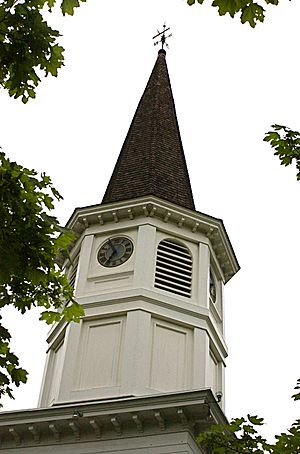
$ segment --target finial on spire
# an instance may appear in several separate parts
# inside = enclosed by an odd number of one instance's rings
[[[161,43],[161,49],[164,49],[164,46],[169,47],[167,43],[166,44],[166,39],[167,39],[173,35],[171,34],[170,33],[167,37],[166,34],[166,33],[169,29],[170,31],[170,27],[166,28],[166,24],[164,22],[163,26],[163,30],[162,32],[156,31],[158,32],[152,39],[160,38],[155,42],[154,41],[154,45]]]

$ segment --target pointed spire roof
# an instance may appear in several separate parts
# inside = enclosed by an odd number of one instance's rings
[[[165,50],[161,49],[159,53],[145,90],[139,103],[119,156],[104,196],[102,203],[108,203],[130,199],[148,195],[153,195],[189,209],[195,209],[191,187],[178,125],[173,97],[165,57]]]

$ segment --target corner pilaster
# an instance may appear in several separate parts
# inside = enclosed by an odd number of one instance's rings
[[[150,347],[151,325],[151,314],[147,312],[139,310],[127,312],[126,323],[126,330],[123,348],[123,358],[121,372],[122,379],[120,391],[121,395],[125,395],[134,393],[136,395],[143,395],[148,384],[150,369]]]
[[[135,262],[134,277],[133,285],[137,288],[144,287],[148,288],[153,285],[154,267],[155,256],[156,246],[156,228],[152,225],[144,224],[138,227],[138,231]]]
[[[209,249],[208,245],[203,243],[199,243],[199,270],[198,289],[199,301],[200,305],[204,307],[209,308],[209,278],[210,260],[210,256]]]

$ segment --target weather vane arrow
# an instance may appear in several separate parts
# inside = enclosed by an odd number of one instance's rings
[[[166,28],[166,24],[164,23],[163,27],[163,31],[159,32],[157,29],[158,33],[151,39],[155,39],[158,38],[158,40],[154,42],[154,45],[161,43],[161,48],[164,49],[164,46],[169,47],[167,43],[166,42],[167,39],[173,35],[171,34],[170,33],[167,37],[166,34],[166,32],[170,30],[170,27]]]

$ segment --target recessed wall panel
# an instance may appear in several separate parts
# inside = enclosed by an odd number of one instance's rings
[[[159,391],[173,391],[186,389],[189,371],[190,330],[168,323],[154,321],[153,325],[152,348],[152,353],[150,383],[150,387]]]
[[[210,350],[209,359],[209,385],[213,392],[216,393],[218,390],[218,364],[216,359],[213,353]]]
[[[51,352],[52,358],[52,376],[51,383],[49,391],[49,404],[50,404],[57,399],[59,388],[61,378],[63,358],[63,340],[56,349]]]
[[[119,381],[119,369],[121,349],[122,320],[110,319],[112,320],[86,322],[83,331],[83,339],[78,386],[79,389],[88,389],[102,387],[108,387],[117,386]]]

